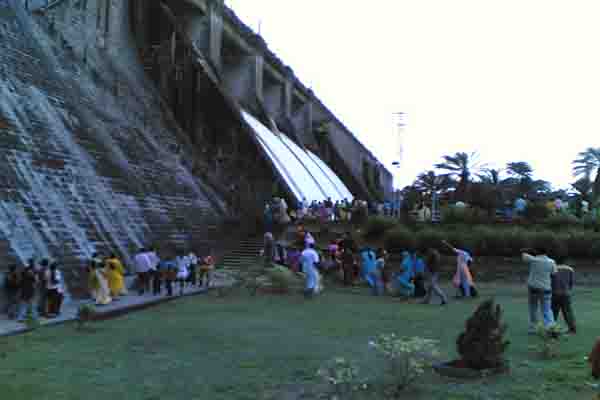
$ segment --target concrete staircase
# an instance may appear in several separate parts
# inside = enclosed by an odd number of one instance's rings
[[[263,246],[263,241],[262,237],[253,237],[242,240],[239,244],[238,247],[227,253],[217,265],[217,270],[225,271],[232,274],[237,274],[257,267],[262,264],[259,255],[259,253]]]

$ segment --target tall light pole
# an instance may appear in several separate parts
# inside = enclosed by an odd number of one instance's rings
[[[391,164],[399,171],[403,164],[404,148],[404,139],[406,123],[406,112],[393,112],[394,130],[394,143],[396,152],[395,155],[395,159]],[[395,174],[397,179],[399,179],[398,172]]]

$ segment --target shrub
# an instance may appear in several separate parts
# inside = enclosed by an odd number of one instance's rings
[[[408,338],[396,336],[395,334],[384,335],[379,336],[368,344],[387,361],[387,373],[390,374],[398,391],[402,390],[414,382],[425,372],[426,368],[431,367],[435,357],[439,357],[439,352],[437,348],[438,341],[416,337]]]
[[[584,227],[584,229],[591,230],[599,229],[600,227],[600,220],[592,215],[588,214],[582,218],[582,222]]]
[[[438,249],[442,249],[442,241],[446,239],[446,237],[442,231],[435,229],[430,228],[426,228],[416,233],[416,238],[419,248],[424,249],[433,248]]]
[[[387,231],[392,228],[397,224],[397,220],[388,217],[378,216],[369,218],[366,224],[365,231],[365,236],[371,238],[375,238],[380,237]]]
[[[360,381],[360,371],[357,365],[353,362],[341,357],[337,357],[328,362],[317,371],[317,376],[323,379],[331,388],[335,395],[342,396],[347,396],[354,392],[362,389],[366,389],[366,383]]]
[[[385,240],[385,246],[388,250],[393,251],[405,250],[410,249],[415,249],[417,244],[415,233],[407,228],[403,226],[397,226],[392,229],[387,231],[384,236]]]
[[[536,326],[536,333],[541,342],[538,347],[541,354],[544,358],[548,359],[557,358],[560,354],[560,346],[564,338],[560,325],[554,324],[547,328],[541,323]]]
[[[484,224],[491,223],[492,220],[486,211],[477,207],[467,207],[463,208],[451,206],[441,208],[442,222],[446,224]]]
[[[85,328],[90,321],[94,318],[96,312],[94,306],[87,304],[83,304],[78,309],[76,321],[77,321],[77,328],[81,330]]]
[[[546,227],[554,229],[560,229],[571,228],[581,226],[582,221],[575,216],[570,214],[563,213],[559,214],[556,214],[549,217],[542,222]]]
[[[502,311],[500,305],[496,305],[493,300],[487,300],[480,305],[471,317],[467,320],[465,332],[461,333],[457,339],[457,349],[467,367],[478,370],[503,367],[505,364],[504,354],[510,342],[503,339],[508,326],[502,322]]]
[[[543,202],[536,202],[529,205],[525,210],[524,214],[525,218],[529,220],[529,221],[540,222],[548,218],[550,214],[550,211]]]
[[[549,255],[553,253],[561,244],[560,240],[558,235],[550,231],[540,231],[532,233],[532,246],[537,249],[543,250]]]
[[[598,238],[594,237],[594,235],[587,234],[584,232],[573,232],[568,235],[565,239],[563,247],[567,255],[571,257],[582,258],[592,257],[595,242]]]

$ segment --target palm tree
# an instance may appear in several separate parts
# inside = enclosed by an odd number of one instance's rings
[[[472,175],[481,169],[477,159],[478,157],[477,153],[458,152],[454,155],[449,155],[443,156],[444,162],[436,164],[435,168],[448,171],[447,176],[458,180],[457,185],[457,197],[464,201]]]
[[[522,162],[512,162],[507,164],[506,170],[509,175],[518,178],[522,181],[526,179],[531,179],[533,173],[533,169],[529,163],[521,161]]]
[[[436,175],[434,171],[430,170],[422,173],[419,175],[413,185],[414,188],[423,193],[430,195],[435,192],[446,190],[450,185],[450,179],[445,175]]]
[[[473,197],[478,197],[482,207],[487,209],[490,216],[493,216],[495,209],[501,206],[504,196],[503,189],[504,183],[501,177],[502,170],[496,169],[484,169],[482,174],[478,174],[480,181],[478,190],[475,190],[476,186],[472,188],[475,193],[473,193]]]
[[[589,197],[592,190],[592,183],[588,177],[582,177],[575,182],[571,184],[572,187],[576,193],[576,194],[580,199],[589,201]]]
[[[595,174],[595,178],[593,181],[592,194],[593,200],[597,200],[600,195],[600,148],[593,148],[591,147],[578,154],[578,158],[573,161],[573,174],[577,177],[583,177],[591,180],[591,177]]]
[[[512,192],[518,196],[523,196],[534,191],[534,182],[532,178],[533,173],[533,169],[529,163],[522,161],[518,162],[511,162],[507,164],[506,168],[509,178],[503,180],[505,184],[512,189]]]

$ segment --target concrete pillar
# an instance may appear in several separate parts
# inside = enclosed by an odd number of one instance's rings
[[[222,54],[223,30],[224,28],[222,11],[224,6],[223,4],[223,0],[214,0],[209,5],[208,17],[209,19],[209,37],[208,56],[217,69],[221,71],[222,65]]]
[[[254,69],[255,67],[254,75],[254,79],[253,90],[255,94],[257,100],[262,103],[264,102],[264,57],[260,54],[255,56]]]
[[[284,85],[284,92],[282,100],[283,102],[282,107],[283,113],[285,118],[290,119],[292,118],[292,107],[293,87],[293,83],[289,80],[287,80]]]

